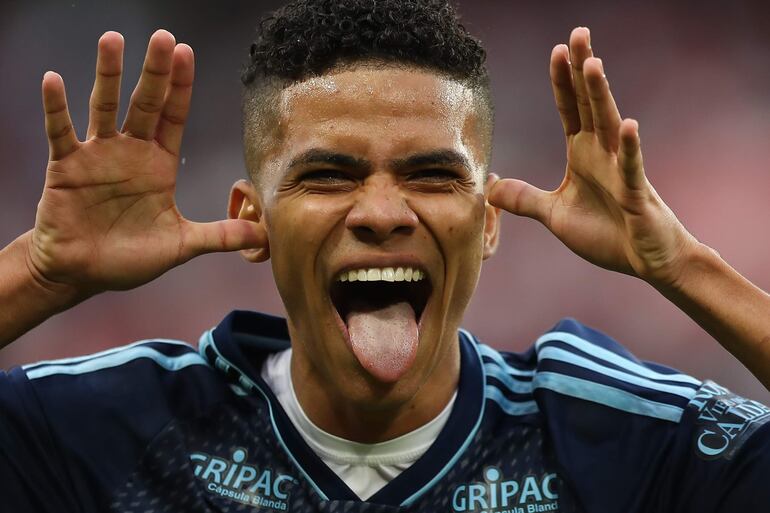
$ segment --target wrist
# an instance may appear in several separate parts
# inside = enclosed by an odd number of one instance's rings
[[[72,286],[49,281],[35,269],[30,257],[30,248],[31,232],[26,232],[0,251],[0,347],[6,345],[55,314],[68,308],[89,297]]]
[[[652,286],[667,296],[685,294],[695,284],[703,281],[705,276],[719,271],[724,262],[718,252],[712,248],[692,238],[692,241],[682,248],[678,257],[672,265],[673,271],[665,279],[647,280]]]
[[[56,313],[71,307],[93,295],[85,290],[81,290],[77,286],[48,279],[36,266],[32,254],[32,229],[19,237],[8,246],[17,261],[17,268],[20,274],[20,285],[39,301],[42,309]]]

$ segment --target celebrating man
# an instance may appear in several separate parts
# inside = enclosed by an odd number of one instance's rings
[[[134,288],[202,253],[239,250],[249,262],[269,261],[288,316],[287,320],[238,310],[201,337],[199,351],[181,342],[154,339],[84,357],[28,365],[0,376],[0,484],[10,511],[280,511],[629,512],[758,510],[770,499],[762,480],[770,465],[770,408],[670,369],[638,361],[613,340],[573,320],[562,320],[524,354],[499,353],[459,328],[484,260],[495,253],[502,210],[537,219],[578,255],[600,266],[644,279],[681,308],[745,364],[766,386],[770,385],[770,299],[689,234],[648,183],[643,170],[637,122],[621,118],[585,28],[577,28],[551,55],[552,86],[568,144],[564,182],[552,193],[488,173],[493,116],[483,48],[461,25],[445,1],[299,0],[265,19],[243,75],[243,133],[249,180],[236,181],[230,193],[229,220],[200,224],[182,218],[174,200],[176,169],[193,80],[193,51],[164,30],[154,33],[122,129],[116,127],[124,39],[112,31],[101,36],[86,141],[77,140],[69,116],[62,78],[49,71],[42,86],[51,159],[34,227],[0,252],[0,336],[7,344],[48,317],[102,291]]]

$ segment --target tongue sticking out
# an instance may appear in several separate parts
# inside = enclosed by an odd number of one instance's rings
[[[395,382],[407,372],[414,360],[418,344],[418,330],[415,313],[410,303],[402,301],[379,308],[353,309],[347,316],[346,321],[353,351],[362,366],[376,378],[384,382]]]

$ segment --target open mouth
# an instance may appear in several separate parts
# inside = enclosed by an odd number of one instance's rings
[[[331,299],[341,318],[344,322],[353,310],[369,311],[381,309],[396,303],[407,302],[413,309],[416,321],[419,322],[431,293],[432,287],[427,275],[424,271],[412,268],[389,268],[379,269],[375,268],[346,271],[339,275],[332,285],[330,291]]]
[[[406,267],[394,268],[373,268],[348,270],[340,273],[330,287],[330,297],[338,315],[339,324],[347,343],[363,368],[379,381],[391,383],[397,381],[408,371],[415,359],[419,342],[419,332],[422,318],[432,291],[431,282],[426,272],[421,269]]]

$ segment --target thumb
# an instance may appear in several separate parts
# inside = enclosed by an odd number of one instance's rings
[[[266,231],[258,224],[251,221],[238,219],[229,219],[220,221],[203,223],[191,222],[187,225],[186,243],[183,249],[183,258],[186,260],[202,254],[216,252],[226,252],[266,247],[268,243]]]
[[[549,193],[518,179],[502,179],[494,184],[489,194],[488,201],[493,206],[501,208],[513,214],[532,218],[544,223],[551,208],[552,197]]]

